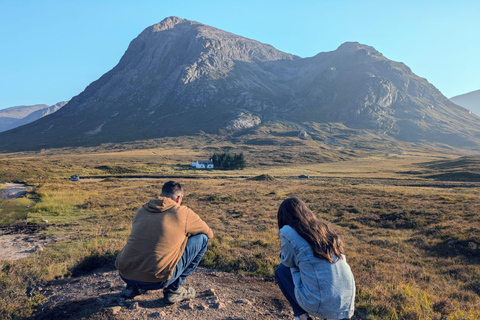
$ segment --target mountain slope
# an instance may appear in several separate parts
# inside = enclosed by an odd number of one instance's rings
[[[297,123],[314,131],[312,123],[340,123],[354,130],[368,130],[373,133],[411,142],[432,142],[464,147],[479,147],[480,119],[450,101],[424,79],[417,76],[404,64],[390,61],[372,47],[356,43],[345,43],[336,50],[304,59],[277,50],[271,46],[192,21],[171,17],[146,29],[132,41],[124,55],[115,67],[89,86],[59,111],[34,123],[0,135],[0,150],[37,149],[42,148],[99,144],[105,142],[118,142],[169,136],[193,135],[199,132],[218,133],[225,129],[240,130],[267,122],[280,120]]]
[[[460,95],[450,98],[450,100],[456,104],[465,108],[471,111],[477,115],[480,115],[480,90],[475,91]]]
[[[30,106],[18,106],[4,109],[0,111],[0,132],[6,131],[15,128],[32,122],[45,116],[53,113],[57,111],[64,106],[68,102],[60,102],[56,104],[51,106],[41,104]]]

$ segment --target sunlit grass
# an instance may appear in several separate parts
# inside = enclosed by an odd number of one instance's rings
[[[26,219],[30,210],[29,207],[33,205],[33,201],[27,198],[21,198],[19,199],[10,199],[0,200],[0,225],[8,225],[17,221],[22,221]]]
[[[287,197],[300,196],[318,216],[333,226],[343,237],[347,245],[347,261],[352,267],[357,283],[357,314],[366,319],[440,319],[443,315],[451,319],[480,319],[480,216],[480,188],[451,183],[453,188],[440,188],[442,184],[406,173],[419,170],[415,163],[432,159],[431,155],[384,157],[375,157],[328,163],[301,163],[297,165],[259,165],[263,160],[257,159],[255,165],[241,171],[195,171],[186,166],[191,160],[204,157],[203,153],[185,148],[136,150],[92,154],[52,154],[47,156],[0,159],[0,179],[4,181],[23,180],[35,186],[35,193],[31,198],[2,203],[0,217],[6,223],[27,218],[28,222],[39,223],[48,220],[46,235],[64,236],[63,240],[46,247],[28,258],[13,262],[1,262],[0,277],[0,308],[2,317],[27,317],[42,297],[26,297],[25,290],[27,281],[38,282],[82,274],[100,266],[112,265],[115,254],[123,247],[130,231],[132,218],[137,208],[159,193],[164,182],[177,176],[186,189],[184,203],[200,215],[214,230],[215,235],[202,262],[207,267],[259,276],[272,276],[278,262],[279,241],[276,228],[276,213],[279,205]],[[73,182],[66,179],[72,174],[98,176],[131,170],[138,174],[167,175],[169,178],[128,180],[113,178]],[[274,180],[246,180],[261,174],[269,174]],[[310,174],[311,179],[297,179],[298,174]],[[19,215],[12,220],[7,211]]]

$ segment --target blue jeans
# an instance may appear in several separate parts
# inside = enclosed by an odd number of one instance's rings
[[[293,278],[291,274],[290,268],[285,266],[284,264],[280,263],[275,272],[275,278],[277,283],[283,294],[286,298],[290,304],[293,310],[295,317],[299,316],[307,312],[299,306],[296,300],[294,292],[295,287],[293,282]]]
[[[207,248],[208,242],[208,237],[204,234],[197,234],[199,235],[191,236],[188,238],[185,250],[182,256],[176,266],[171,278],[165,281],[157,282],[145,282],[127,279],[120,275],[122,279],[126,282],[127,286],[135,287],[139,289],[150,290],[156,290],[166,288],[170,290],[174,290],[178,289],[189,275],[197,268]]]

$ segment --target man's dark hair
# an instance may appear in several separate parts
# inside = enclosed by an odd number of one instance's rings
[[[183,196],[184,191],[182,186],[179,182],[175,181],[168,181],[163,185],[162,190],[162,196],[169,197]]]

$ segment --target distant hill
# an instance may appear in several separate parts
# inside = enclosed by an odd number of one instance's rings
[[[452,97],[450,100],[458,105],[459,105],[471,111],[477,115],[480,115],[480,90],[477,90],[472,92]]]
[[[171,136],[195,135],[201,132],[228,136],[235,133],[236,137],[249,130],[280,121],[296,125],[304,131],[298,139],[310,137],[326,143],[337,143],[339,137],[346,139],[360,135],[366,135],[391,138],[401,141],[447,145],[464,148],[480,148],[480,118],[453,103],[424,79],[414,74],[405,64],[389,60],[371,46],[349,41],[334,51],[322,53],[310,58],[303,58],[280,51],[271,46],[193,21],[171,17],[149,27],[133,40],[118,64],[114,68],[92,83],[58,112],[28,125],[0,134],[0,151],[37,150],[41,148],[96,145],[107,142],[121,142]],[[334,132],[334,128],[345,127]]]
[[[64,106],[67,102],[63,101],[51,106],[41,104],[30,106],[17,106],[4,109],[0,110],[0,132],[6,131],[29,123],[39,119],[45,116],[53,113],[57,111]]]

